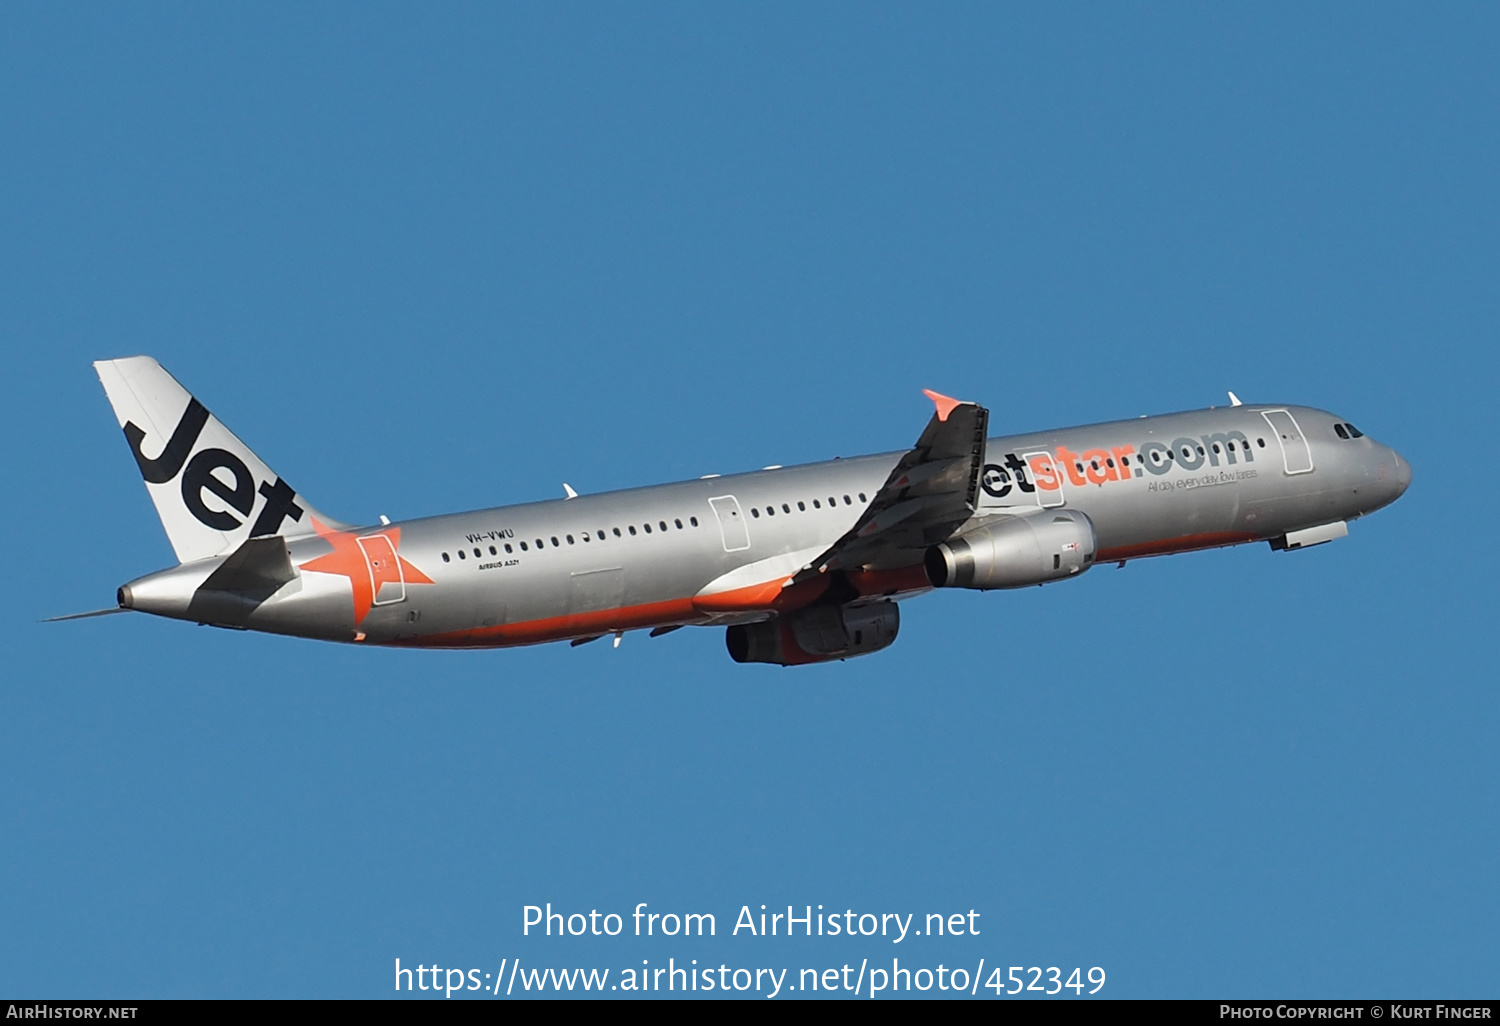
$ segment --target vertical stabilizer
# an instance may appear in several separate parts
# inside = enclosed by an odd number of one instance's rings
[[[95,362],[94,366],[125,435],[169,539],[180,563],[230,552],[248,538],[279,535],[287,539],[314,534],[313,517],[325,524],[335,524],[310,506],[151,357],[141,356]]]

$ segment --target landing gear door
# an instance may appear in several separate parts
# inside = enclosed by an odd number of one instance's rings
[[[1277,436],[1283,454],[1286,474],[1292,475],[1310,472],[1314,469],[1310,448],[1305,437],[1290,412],[1286,410],[1271,410],[1262,412],[1263,417]]]
[[[744,551],[750,548],[750,541],[744,515],[735,496],[727,495],[708,499],[718,521],[725,551],[730,552]]]
[[[394,547],[387,535],[378,534],[356,538],[365,558],[370,577],[374,605],[395,604],[405,599],[405,586],[403,572]]]

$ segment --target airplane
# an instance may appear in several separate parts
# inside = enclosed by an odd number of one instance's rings
[[[1073,579],[1099,564],[1255,542],[1294,552],[1347,536],[1349,522],[1394,502],[1411,484],[1410,463],[1339,416],[1304,406],[1245,404],[1229,392],[1230,406],[992,438],[986,408],[927,390],[936,410],[912,449],[591,495],[564,486],[566,498],[361,527],[327,517],[277,475],[151,357],[137,356],[94,364],[180,564],[121,585],[116,607],[54,620],[135,611],[214,626],[365,645],[451,649],[498,648],[566,640],[576,645],[641,629],[658,636],[685,626],[722,627],[734,661],[792,666],[846,659],[883,650],[897,638],[900,601],[940,588],[1015,589]]]

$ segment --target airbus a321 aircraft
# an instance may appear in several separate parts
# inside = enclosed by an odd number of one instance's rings
[[[1292,551],[1346,536],[1348,522],[1390,504],[1410,485],[1409,463],[1335,414],[1298,406],[1233,404],[1225,407],[1006,437],[987,438],[987,409],[928,391],[936,412],[910,450],[600,494],[568,498],[359,527],[327,517],[278,476],[149,356],[94,364],[181,565],[133,580],[118,590],[118,607],[204,624],[368,645],[488,649],[569,639],[575,645],[640,628],[657,635],[685,626],[722,626],[734,660],[793,666],[864,655],[890,646],[899,630],[898,601],[938,588],[1013,589],[1074,578],[1097,564],[1258,541]]]

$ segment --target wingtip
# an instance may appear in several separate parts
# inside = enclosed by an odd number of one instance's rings
[[[924,389],[922,393],[934,403],[939,421],[944,423],[953,410],[964,402],[929,389]]]

